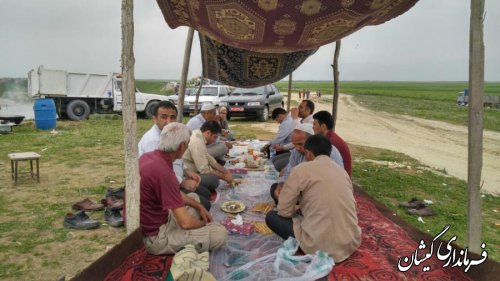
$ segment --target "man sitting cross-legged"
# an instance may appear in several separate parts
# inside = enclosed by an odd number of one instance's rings
[[[223,246],[227,240],[227,231],[221,224],[213,223],[210,213],[200,204],[198,195],[194,193],[187,195],[179,191],[179,184],[173,170],[173,161],[181,158],[188,146],[191,132],[183,123],[171,123],[164,127],[160,136],[159,149],[143,154],[139,160],[140,178],[140,224],[146,249],[150,254],[158,255],[175,253],[187,244],[193,244],[200,253]]]
[[[210,197],[210,192],[213,192],[218,186],[220,178],[230,184],[233,180],[232,173],[216,162],[217,161],[208,153],[207,145],[214,143],[222,131],[222,130],[218,122],[214,121],[206,121],[199,130],[194,130],[191,137],[191,141],[188,148],[184,154],[183,159],[186,169],[193,172],[199,173],[201,177],[201,185],[208,188],[206,191]],[[200,194],[200,188],[198,188],[197,193]]]
[[[298,124],[292,133],[292,142],[295,148],[291,152],[289,163],[285,167],[280,174],[277,183],[272,184],[270,190],[271,196],[276,203],[278,202],[278,198],[285,181],[286,181],[292,170],[299,164],[306,161],[305,154],[304,145],[306,141],[314,132],[311,124]],[[341,156],[339,152],[336,148],[332,146],[330,157],[334,161],[343,168],[343,161]]]
[[[266,216],[266,225],[283,239],[294,237],[299,241],[301,249],[307,254],[312,254],[319,250],[326,252],[338,263],[346,259],[357,249],[361,242],[361,231],[358,225],[356,207],[351,180],[344,169],[331,160],[329,156],[332,148],[330,141],[323,135],[314,135],[308,138],[304,146],[306,158],[308,162],[302,163],[295,167],[288,178],[279,196],[277,211],[270,211]],[[297,203],[300,210],[297,212]]]

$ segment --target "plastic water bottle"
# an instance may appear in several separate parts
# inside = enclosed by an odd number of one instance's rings
[[[270,159],[273,159],[276,155],[276,151],[271,145],[270,150]]]

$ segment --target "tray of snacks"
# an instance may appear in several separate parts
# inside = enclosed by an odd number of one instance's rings
[[[243,202],[235,200],[229,200],[231,201],[227,201],[221,204],[221,210],[227,213],[239,213],[245,210],[246,208],[245,204]]]

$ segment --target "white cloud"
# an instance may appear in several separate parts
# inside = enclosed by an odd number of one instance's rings
[[[84,72],[104,73],[120,71],[121,41],[121,1],[15,0],[2,0],[0,12],[0,77],[25,77],[28,70],[42,64],[47,68]],[[345,80],[416,80],[420,81],[451,80],[468,80],[468,51],[470,0],[421,0],[408,12],[399,17],[379,26],[367,27],[343,39],[340,60],[341,78]],[[135,1],[134,13],[135,27],[135,43],[136,78],[179,79],[182,65],[187,28],[181,27],[173,30],[168,27],[155,1]],[[500,27],[500,1],[487,0],[484,32],[486,50],[485,71],[486,80],[500,81],[500,39],[496,35]],[[303,64],[294,74],[294,79],[314,79],[329,80],[333,78],[331,66],[335,45],[331,44],[323,47]],[[201,71],[201,60],[198,38],[194,37],[189,76],[199,75]]]

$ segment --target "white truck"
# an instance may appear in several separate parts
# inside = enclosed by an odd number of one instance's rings
[[[28,72],[28,93],[33,97],[40,97],[51,98],[54,100],[57,112],[60,117],[66,117],[72,120],[86,120],[91,113],[104,113],[121,112],[122,108],[121,77],[118,73],[112,73],[107,75],[79,73],[72,73],[61,70],[54,70],[46,69],[41,66],[36,69],[33,69]],[[138,91],[136,93],[136,111],[150,118],[154,115],[154,109],[159,102],[165,100],[175,102],[175,100],[168,96],[142,93]]]

